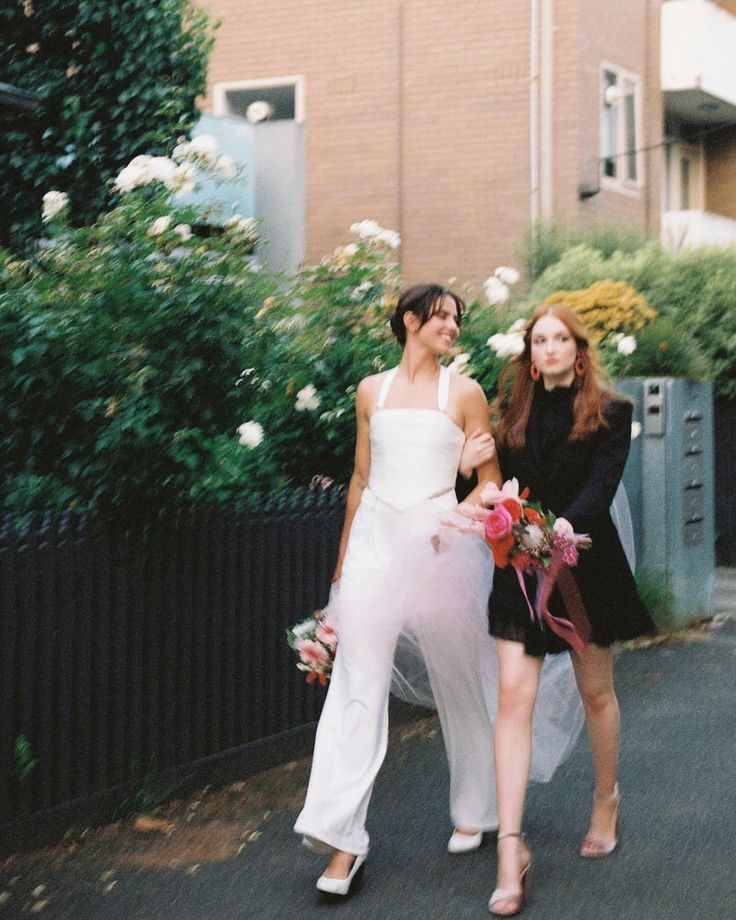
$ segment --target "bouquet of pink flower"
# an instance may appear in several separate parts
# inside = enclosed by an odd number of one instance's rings
[[[580,550],[591,546],[590,536],[575,533],[570,522],[550,511],[543,511],[539,504],[527,501],[528,488],[520,493],[518,480],[514,478],[505,482],[500,489],[493,483],[487,484],[480,493],[480,505],[462,503],[455,509],[467,522],[447,522],[451,528],[481,536],[490,548],[496,565],[503,569],[510,564],[516,571],[520,586],[529,608],[532,619],[547,625],[577,650],[582,650],[590,639],[590,629],[577,586],[568,570],[577,564]],[[559,587],[570,619],[552,616],[546,604],[555,585]],[[529,599],[523,573],[537,573],[539,588],[534,606]]]
[[[324,687],[330,676],[337,646],[337,633],[322,611],[318,610],[306,619],[287,630],[287,641],[298,657],[297,668],[307,673],[306,680],[309,685],[317,680]]]

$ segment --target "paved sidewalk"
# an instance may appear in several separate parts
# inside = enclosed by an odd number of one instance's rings
[[[73,920],[368,920],[462,920],[489,916],[485,905],[493,885],[495,861],[492,838],[475,854],[451,857],[444,850],[450,827],[447,815],[447,768],[435,717],[423,714],[393,728],[390,752],[376,788],[369,818],[373,845],[361,889],[344,902],[321,904],[313,887],[323,862],[300,847],[291,831],[308,773],[308,759],[281,767],[222,792],[211,792],[177,806],[170,835],[135,833],[129,825],[90,832],[80,845],[41,851],[0,865],[1,920],[35,916]],[[736,705],[736,573],[719,572],[719,626],[691,632],[683,640],[622,652],[616,663],[624,729],[621,778],[623,798],[621,847],[610,860],[580,861],[575,851],[586,826],[591,792],[591,771],[585,737],[550,784],[531,787],[526,828],[534,854],[531,901],[523,916],[529,920],[726,920],[736,917],[736,773],[735,769]]]

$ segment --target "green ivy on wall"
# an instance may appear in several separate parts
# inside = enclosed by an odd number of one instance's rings
[[[42,196],[49,188],[64,191],[70,198],[72,219],[76,225],[89,224],[111,203],[109,181],[136,153],[162,154],[175,137],[186,134],[199,117],[194,100],[205,91],[207,66],[213,39],[206,13],[187,0],[9,0],[0,6],[0,71],[3,81],[36,94],[42,102],[37,112],[4,113],[0,127],[0,185],[3,197],[0,245],[23,253],[41,235],[40,206]]]

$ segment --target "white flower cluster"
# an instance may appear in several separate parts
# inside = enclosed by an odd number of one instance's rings
[[[487,340],[487,344],[496,354],[500,358],[509,358],[514,357],[520,354],[524,351],[524,333],[526,322],[522,319],[517,319],[505,333],[497,333],[493,335]]]
[[[400,234],[396,231],[383,228],[374,220],[367,219],[351,225],[350,230],[361,238],[360,239],[373,244],[384,245],[391,249],[397,249],[401,243],[401,239]]]
[[[313,384],[309,384],[297,392],[295,407],[297,411],[314,411],[319,407],[321,400]]]
[[[157,236],[167,232],[172,220],[171,216],[166,215],[155,219],[151,224],[147,232],[148,235],[153,236]]]
[[[160,156],[138,155],[119,173],[114,182],[115,189],[122,193],[127,193],[138,187],[148,185],[154,182],[159,182],[178,195],[188,194],[194,187],[194,170],[190,163],[177,165],[171,158]]]
[[[471,357],[470,353],[460,353],[454,357],[454,358],[448,369],[451,374],[461,374],[465,373]]]
[[[120,193],[127,193],[138,187],[159,182],[178,196],[186,195],[194,190],[198,164],[218,171],[226,178],[233,178],[238,171],[232,157],[220,154],[218,140],[212,135],[204,134],[179,143],[174,149],[172,157],[143,155],[135,156],[115,179],[114,186]]]
[[[43,201],[42,219],[44,223],[48,222],[55,218],[68,204],[68,195],[64,192],[52,190],[44,194],[42,201]]]
[[[609,337],[611,342],[616,345],[618,353],[624,356],[630,356],[636,350],[637,346],[636,338],[631,335],[625,335],[621,333],[616,333]]]
[[[219,143],[213,135],[207,134],[194,136],[190,141],[182,141],[173,149],[172,158],[178,161],[186,161],[201,162],[209,168],[219,170],[225,178],[233,178],[237,171],[234,160],[228,154],[220,154]]]
[[[237,430],[240,444],[250,449],[254,449],[261,444],[264,438],[264,430],[261,424],[255,421],[248,421],[238,426]]]
[[[360,284],[353,289],[350,295],[350,299],[355,302],[363,300],[366,294],[367,294],[375,288],[375,283],[369,279],[364,279]]]
[[[257,240],[257,221],[252,218],[242,218],[239,214],[235,214],[225,222],[224,227],[228,231],[234,236],[242,237],[249,240]]]
[[[499,266],[495,271],[493,275],[486,279],[484,283],[484,292],[489,305],[493,306],[497,306],[507,302],[510,296],[510,292],[509,288],[517,283],[520,279],[520,274],[517,269],[509,266]]]

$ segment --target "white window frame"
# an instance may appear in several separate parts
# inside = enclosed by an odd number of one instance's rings
[[[600,184],[602,189],[638,197],[644,184],[644,159],[641,151],[643,131],[642,92],[642,81],[640,76],[609,61],[602,61],[600,69],[599,105],[600,155]],[[606,106],[605,95],[607,86],[606,77],[607,71],[615,75],[617,87],[626,82],[633,84],[634,112],[634,140],[636,179],[628,177],[627,156],[628,151],[626,114],[624,106],[624,95],[619,93],[610,106]],[[611,159],[606,144],[608,130],[607,113],[612,107],[617,115],[615,128],[616,132],[615,151],[616,176],[609,176],[605,174],[606,159]]]
[[[305,120],[305,77],[301,75],[288,75],[276,77],[219,82],[213,85],[213,114],[217,116],[233,116],[228,100],[228,93],[232,91],[289,86],[294,86],[295,122],[300,125]]]

